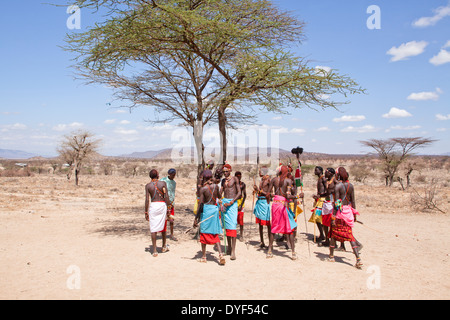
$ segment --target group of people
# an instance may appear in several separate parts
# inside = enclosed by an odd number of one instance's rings
[[[211,160],[206,165],[197,182],[197,200],[194,211],[195,215],[193,228],[199,228],[199,240],[201,244],[202,255],[198,262],[206,262],[206,245],[215,245],[219,255],[219,265],[225,265],[224,254],[229,255],[231,260],[236,260],[236,242],[238,225],[240,230],[240,240],[244,241],[243,228],[243,210],[247,196],[245,183],[241,180],[242,176],[241,171],[232,175],[232,165],[226,164],[213,172],[214,164]],[[299,191],[290,165],[280,165],[277,169],[275,178],[269,175],[269,169],[264,167],[259,170],[261,180],[259,184],[254,183],[253,192],[256,198],[253,211],[259,228],[260,247],[267,250],[266,258],[273,258],[273,244],[276,233],[282,236],[277,240],[286,240],[291,252],[291,260],[298,260],[295,248],[297,229],[297,217],[302,211],[299,204],[304,202],[304,192]],[[349,240],[356,258],[356,267],[361,269],[362,265],[359,253],[363,246],[353,236],[352,228],[357,214],[353,185],[348,180],[348,172],[342,167],[337,169],[329,168],[324,173],[323,168],[316,166],[314,173],[318,177],[317,192],[314,196],[314,207],[309,221],[317,225],[320,235],[316,242],[321,246],[328,246],[330,250],[328,261],[334,261],[334,250],[345,250],[344,243]],[[160,179],[157,171],[154,169],[150,171],[151,182],[146,185],[145,216],[150,225],[153,250],[152,254],[156,257],[158,253],[156,247],[156,234],[162,231],[162,252],[169,251],[166,241],[166,228],[169,221],[172,240],[176,241],[173,232],[173,208],[176,184],[174,180],[176,169],[170,169],[166,178]],[[264,225],[267,229],[268,247],[264,241]],[[220,237],[224,235],[225,252],[223,252]],[[341,243],[341,247],[336,249],[337,241]]]

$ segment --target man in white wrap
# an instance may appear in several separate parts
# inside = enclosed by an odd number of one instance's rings
[[[156,244],[156,236],[158,232],[162,232],[162,252],[168,251],[168,248],[166,244],[166,225],[169,213],[167,208],[170,203],[167,186],[164,181],[159,181],[159,175],[157,170],[153,169],[148,173],[152,181],[145,186],[145,218],[149,223],[153,248],[152,255],[157,258],[158,254]]]

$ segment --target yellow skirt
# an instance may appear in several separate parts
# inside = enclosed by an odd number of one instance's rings
[[[297,205],[297,209],[295,213],[295,221],[297,221],[298,214],[299,216],[302,212],[303,214],[303,210],[300,207],[298,203]],[[290,208],[293,213],[294,211],[294,204],[292,201],[290,204]]]

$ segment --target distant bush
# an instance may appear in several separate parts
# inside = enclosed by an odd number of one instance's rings
[[[34,176],[34,174],[27,169],[7,169],[0,171],[0,176],[3,177],[27,177]]]

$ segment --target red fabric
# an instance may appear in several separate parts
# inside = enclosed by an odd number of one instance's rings
[[[170,215],[174,216],[174,208],[172,205],[172,208],[170,212]]]
[[[335,239],[338,241],[343,242],[347,241],[351,242],[356,240],[355,239],[352,232],[352,228],[347,225],[344,220],[340,219],[336,219],[335,222],[335,227],[331,227],[330,237]]]
[[[243,217],[244,219],[244,212],[238,212],[238,216],[237,221],[240,226],[243,226],[244,224]]]
[[[270,221],[265,220],[261,220],[258,218],[257,217],[255,222],[258,224],[265,226],[270,226]]]
[[[221,241],[220,240],[219,235],[215,234],[212,234],[200,233],[200,242],[203,244],[212,245],[217,243]]]
[[[326,215],[322,215],[322,225],[325,226],[330,227],[331,225],[331,220],[332,214],[328,214]]]
[[[226,236],[231,237],[237,237],[237,230],[232,230],[226,229]]]

